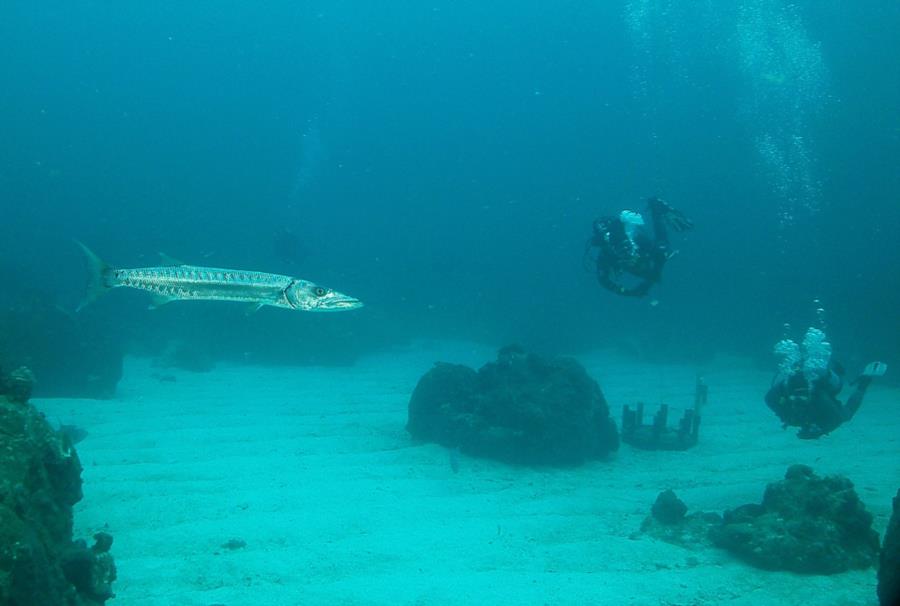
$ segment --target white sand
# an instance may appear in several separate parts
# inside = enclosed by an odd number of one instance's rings
[[[462,456],[458,475],[451,471],[447,450],[436,445],[414,445],[405,430],[408,398],[419,377],[438,359],[478,366],[494,358],[494,351],[474,345],[432,343],[364,359],[351,368],[220,367],[207,375],[154,369],[148,360],[129,359],[115,401],[40,400],[35,403],[53,420],[85,426],[91,435],[77,447],[84,466],[84,499],[76,508],[76,533],[86,537],[101,529],[112,532],[119,573],[111,606],[363,604],[396,606],[473,604],[748,605],[788,604],[865,606],[875,604],[875,569],[824,577],[758,571],[717,550],[691,551],[635,534],[659,491],[671,488],[694,510],[720,510],[760,499],[766,482],[781,479],[788,464],[807,463],[818,473],[848,475],[883,533],[900,479],[900,396],[876,382],[854,421],[820,441],[801,441],[781,426],[761,400],[771,377],[740,361],[720,360],[703,371],[711,390],[698,447],[683,453],[641,452],[624,445],[613,459],[572,469],[523,469]],[[667,401],[677,409],[691,404],[696,367],[649,366],[602,353],[580,359],[602,386],[618,424],[622,403]],[[246,547],[230,551],[221,546],[232,537],[246,541]],[[175,374],[177,382],[160,382],[152,373]]]

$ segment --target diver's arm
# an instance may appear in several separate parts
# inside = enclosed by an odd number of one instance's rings
[[[873,378],[883,376],[887,370],[887,366],[884,363],[875,361],[867,365],[861,375],[854,380],[852,385],[855,385],[855,389],[848,399],[843,408],[844,421],[850,420],[859,408],[866,391]]]

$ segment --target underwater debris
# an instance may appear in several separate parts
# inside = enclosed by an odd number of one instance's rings
[[[634,411],[627,405],[623,406],[622,423],[622,441],[635,447],[647,450],[687,450],[697,444],[701,409],[707,403],[708,387],[700,376],[696,382],[694,408],[685,410],[676,428],[668,428],[668,406],[664,404],[660,406],[651,424],[643,424],[644,406],[643,402],[638,402]]]
[[[622,441],[637,448],[648,450],[686,450],[697,445],[700,416],[695,413],[694,409],[686,409],[675,430],[667,426],[668,406],[664,404],[660,406],[651,424],[643,424],[644,402],[638,402],[635,411],[627,405],[623,406],[622,425]]]

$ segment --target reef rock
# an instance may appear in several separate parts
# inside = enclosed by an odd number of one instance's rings
[[[660,540],[690,549],[695,549],[709,546],[710,542],[708,537],[710,528],[721,523],[722,517],[716,513],[698,512],[687,515],[688,508],[675,494],[672,490],[667,490],[660,493],[651,509],[651,513],[642,523],[641,532]]]
[[[510,346],[500,350],[496,362],[488,363],[477,371],[461,365],[438,363],[421,378],[410,399],[407,429],[415,439],[436,442],[472,455],[490,457],[514,463],[530,464],[571,465],[602,457],[617,449],[619,444],[618,432],[600,388],[576,360],[564,357],[549,359],[526,353],[520,347]]]
[[[27,367],[21,366],[7,375],[0,368],[0,395],[5,395],[10,400],[14,402],[25,403],[29,400],[34,386],[35,380],[33,373]]]
[[[900,606],[900,489],[897,493],[893,500],[893,512],[883,541],[878,572],[878,593],[880,606]]]
[[[867,512],[848,479],[838,476],[819,478],[806,465],[793,465],[786,471],[785,480],[767,485],[761,504],[747,504],[725,512],[722,524],[711,528],[710,536],[714,544],[761,568],[813,574],[833,574],[852,569],[862,569],[874,565],[879,549],[879,538],[871,526],[873,517]]]
[[[109,585],[115,577],[115,569],[108,551],[110,540],[104,543],[106,550],[84,555],[84,544],[72,541],[73,516],[71,507],[82,498],[81,467],[77,454],[67,439],[53,428],[31,405],[0,395],[0,530],[0,606],[96,606],[112,595]],[[78,575],[73,576],[73,567],[68,564],[74,557],[89,563],[87,573],[82,565]]]

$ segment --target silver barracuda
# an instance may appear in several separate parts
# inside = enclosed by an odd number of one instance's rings
[[[112,288],[127,287],[147,291],[153,295],[152,308],[176,300],[201,300],[230,301],[244,303],[256,309],[266,305],[293,310],[322,312],[352,310],[363,306],[362,302],[357,299],[305,280],[283,275],[252,271],[195,266],[174,262],[170,265],[127,269],[111,267],[80,242],[76,242],[85,254],[90,272],[86,297],[79,310]]]

